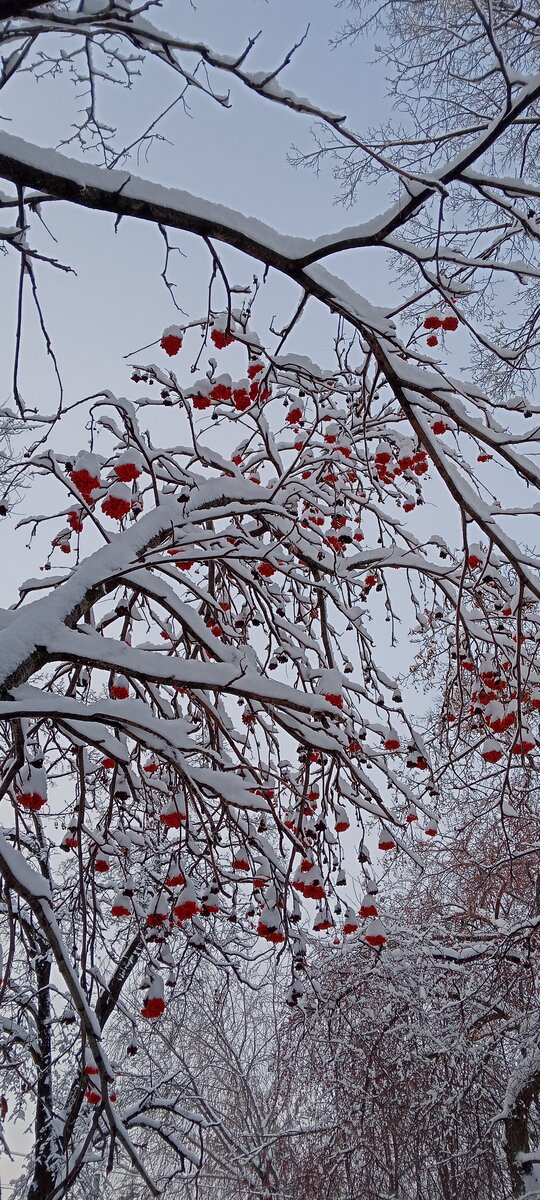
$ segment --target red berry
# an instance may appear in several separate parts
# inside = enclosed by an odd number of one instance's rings
[[[161,340],[161,347],[169,357],[175,356],[179,351],[182,345],[182,338],[174,333],[164,334]]]

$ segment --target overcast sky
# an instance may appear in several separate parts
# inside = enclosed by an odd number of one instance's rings
[[[163,265],[163,243],[157,230],[124,220],[115,232],[114,218],[61,204],[44,207],[43,215],[52,236],[35,224],[32,236],[43,252],[74,268],[71,276],[45,265],[36,270],[41,301],[69,403],[102,388],[130,395],[129,372],[122,358],[134,349],[154,341],[178,315],[160,276]],[[163,140],[153,142],[148,155],[128,164],[135,173],[225,204],[271,223],[282,232],[317,236],[370,215],[365,202],[349,212],[334,203],[336,186],[329,170],[316,177],[310,170],[292,168],[286,160],[293,144],[307,150],[312,146],[309,120],[272,105],[233,85],[228,109],[191,89],[189,114],[178,104],[158,128]],[[364,42],[331,50],[328,43],[345,17],[330,0],[206,0],[196,7],[187,0],[166,0],[154,23],[192,40],[204,40],[221,53],[239,54],[249,38],[263,31],[248,62],[252,70],[274,69],[310,26],[306,40],[281,78],[282,84],[322,105],[349,115],[362,127],[380,119],[385,81],[370,62],[372,48]],[[40,145],[62,148],[65,154],[80,155],[79,146],[62,144],[72,135],[76,112],[88,102],[67,73],[62,79],[43,70],[40,80],[24,74],[0,94],[0,117],[8,130]],[[104,84],[97,103],[106,120],[122,130],[121,144],[127,144],[179,95],[179,78],[159,65],[149,64],[130,91]],[[20,382],[27,404],[49,412],[56,407],[57,386],[27,291]],[[177,301],[193,317],[205,312],[209,271],[208,253],[194,239],[182,234],[172,237],[186,257],[175,256],[172,269]],[[0,342],[0,398],[5,403],[11,399],[18,261],[12,253],[2,263]],[[388,300],[385,271],[377,255],[353,254],[339,268],[360,291],[368,290],[373,302]],[[327,318],[314,304],[294,338],[294,349],[318,357],[330,352],[332,331]],[[42,557],[43,537],[37,552],[25,552],[19,540],[13,571],[0,582],[2,601],[13,603],[18,579],[34,573]],[[292,312],[297,299],[294,287],[274,277],[268,286],[262,310],[267,319],[276,311],[280,322]],[[229,250],[224,255],[235,282],[249,282],[255,265]],[[55,440],[56,447],[72,452],[77,425],[67,420]],[[371,211],[387,201],[383,189],[370,192]],[[213,77],[225,91],[230,82]],[[21,512],[36,511],[23,503]]]
[[[126,219],[115,229],[114,218],[56,202],[42,208],[49,232],[35,221],[31,235],[40,250],[74,269],[71,275],[38,263],[36,272],[44,315],[62,376],[67,405],[104,388],[135,398],[125,355],[160,338],[163,327],[180,319],[162,279],[163,242],[157,229]],[[346,210],[335,203],[336,185],[328,168],[318,175],[287,162],[293,144],[306,151],[313,147],[309,119],[262,100],[233,83],[229,109],[192,89],[188,114],[178,104],[158,128],[163,140],[153,142],[148,154],[127,164],[134,173],[241,210],[293,235],[316,236],[365,219],[389,201],[385,183],[362,190],[354,207]],[[283,86],[347,117],[357,129],[374,128],[389,112],[383,71],[374,64],[374,45],[368,39],[331,49],[329,43],[347,14],[331,0],[206,0],[195,6],[187,0],[166,0],[152,22],[187,39],[206,42],[221,54],[240,54],[249,38],[262,31],[247,64],[251,70],[273,70],[308,30],[307,37],[280,79]],[[51,76],[43,66],[40,79],[24,73],[0,93],[0,118],[8,130],[42,146],[60,147],[65,153],[80,157],[78,144],[67,145],[77,113],[88,101],[69,76]],[[127,145],[177,97],[180,86],[177,75],[158,64],[149,63],[130,91],[104,83],[98,94],[98,111],[121,131],[117,141]],[[22,343],[21,384],[26,403],[45,412],[56,409],[57,386],[27,289]],[[181,248],[171,268],[178,302],[191,318],[205,315],[210,264],[207,250],[192,236],[174,233],[171,240]],[[395,304],[395,294],[382,252],[351,252],[328,264],[375,303]],[[21,579],[39,574],[58,523],[44,527],[28,550],[26,535],[3,534],[10,540],[9,569],[0,576],[0,601],[13,604]],[[13,253],[1,259],[0,402],[11,402],[18,259]],[[287,347],[329,366],[335,325],[313,301]],[[260,312],[267,321],[276,313],[278,327],[292,315],[299,296],[293,285],[271,273]],[[86,444],[79,410],[53,433],[54,448],[73,453]],[[25,494],[17,509],[19,517],[53,509],[61,498],[45,488]],[[233,283],[249,283],[257,265],[229,248],[223,254]],[[411,657],[408,639],[399,654],[386,645],[382,662],[390,672],[404,669]],[[174,419],[166,409],[161,414],[160,436],[178,442],[178,431],[167,426]],[[434,525],[421,508],[410,519],[415,532]],[[160,350],[140,355],[139,361],[163,361]],[[231,81],[214,75],[212,83],[225,91]],[[383,645],[388,642],[388,625],[380,629]],[[57,551],[54,567],[67,565]]]
[[[69,405],[103,388],[135,396],[124,355],[159,338],[164,327],[180,318],[160,277],[163,264],[163,243],[157,229],[124,219],[116,231],[113,218],[57,203],[44,206],[43,216],[52,237],[35,223],[32,235],[40,250],[73,267],[75,274],[66,275],[44,264],[36,269],[41,301]],[[312,146],[309,119],[266,102],[233,84],[229,109],[221,107],[204,95],[191,89],[189,114],[178,104],[158,128],[163,140],[153,142],[148,155],[128,164],[135,173],[231,206],[274,225],[279,231],[313,237],[365,219],[388,202],[386,184],[364,189],[352,210],[335,204],[336,185],[328,168],[317,177],[309,170],[291,167],[287,160],[292,144],[308,151]],[[310,28],[306,39],[281,77],[281,84],[333,111],[345,113],[356,128],[375,127],[388,111],[384,75],[374,63],[374,45],[364,40],[332,50],[329,42],[347,14],[330,0],[205,0],[196,7],[187,0],[166,0],[154,23],[188,39],[206,42],[222,54],[239,54],[249,38],[262,31],[248,64],[252,70],[274,69]],[[68,74],[58,79],[44,71],[40,80],[24,74],[0,94],[0,116],[11,133],[80,156],[78,144],[66,145],[78,110],[88,103]],[[119,125],[121,144],[127,144],[177,97],[179,78],[158,64],[148,64],[130,91],[104,84],[97,104],[109,124]],[[46,411],[54,410],[57,400],[56,383],[27,291],[23,336],[21,382],[27,404]],[[172,271],[178,302],[192,318],[205,314],[210,258],[197,239],[181,234],[172,237],[185,256],[176,255]],[[57,525],[44,527],[29,549],[22,535],[10,536],[10,568],[0,578],[0,598],[6,605],[15,602],[20,580],[39,575]],[[373,302],[392,304],[395,300],[382,253],[351,252],[335,269]],[[10,402],[17,289],[17,260],[12,253],[2,261],[2,320],[0,324],[0,398]],[[287,348],[309,354],[324,366],[329,364],[334,326],[314,301]],[[278,327],[293,313],[298,298],[295,287],[271,273],[261,311],[267,321],[276,313]],[[79,411],[54,434],[54,448],[73,454],[85,443]],[[224,251],[232,282],[249,282],[256,266],[233,250]],[[399,653],[386,645],[382,663],[395,673],[409,665],[410,646],[407,638]],[[23,497],[17,513],[24,517],[36,512],[35,490]],[[411,518],[416,532],[434,525],[421,508]],[[41,511],[52,511],[59,498],[46,488],[40,498]],[[164,410],[160,432],[165,442],[179,433],[166,426],[173,418]],[[141,355],[139,361],[161,360],[159,350]],[[230,82],[214,75],[214,82],[225,90]],[[388,626],[381,628],[382,645],[388,642]]]
[[[200,93],[190,92],[191,115],[177,106],[158,129],[166,141],[153,143],[147,160],[129,164],[135,173],[218,200],[294,234],[317,235],[366,216],[365,209],[346,212],[334,205],[335,184],[328,171],[316,179],[311,171],[291,168],[286,159],[293,142],[307,150],[311,145],[309,121],[233,86],[231,108],[225,110]],[[131,349],[154,339],[162,326],[175,317],[173,306],[161,280],[162,244],[158,233],[126,220],[115,235],[113,218],[57,205],[43,213],[59,245],[44,237],[40,246],[76,268],[77,277],[66,278],[46,268],[39,272],[47,316],[67,386],[115,386],[125,380],[119,359]],[[343,17],[329,0],[269,0],[207,0],[194,9],[189,2],[168,0],[157,23],[187,38],[206,40],[223,53],[239,53],[250,35],[263,31],[249,62],[253,69],[273,69],[310,25],[308,37],[282,78],[283,84],[323,105],[352,114],[362,126],[377,119],[384,87],[377,71],[368,65],[366,43],[330,51],[327,43]],[[71,80],[45,76],[38,82],[24,75],[1,94],[0,116],[10,118],[9,130],[42,145],[56,145],[69,136],[76,109],[84,104]],[[177,76],[155,65],[129,91],[103,85],[100,108],[110,122],[120,124],[127,143],[177,96],[179,88]],[[189,307],[206,302],[207,264],[192,238],[179,236],[178,242],[190,257],[176,267],[179,303]],[[14,323],[15,289],[8,287],[17,263],[4,264],[2,336],[7,338],[0,395],[8,397],[11,385],[9,363]],[[25,357],[26,378],[35,386],[34,367],[37,349],[30,311],[26,335],[33,352]],[[54,383],[50,371],[39,382],[48,391]],[[351,276],[362,289],[351,254]],[[79,154],[77,145],[64,148],[66,153]],[[373,189],[373,206],[381,202]]]

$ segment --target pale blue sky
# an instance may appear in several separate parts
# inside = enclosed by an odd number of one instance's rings
[[[328,171],[316,179],[310,171],[290,167],[286,160],[292,141],[308,148],[310,121],[261,100],[236,86],[232,89],[233,109],[224,110],[199,93],[191,92],[192,116],[185,116],[179,105],[160,127],[168,142],[154,143],[147,162],[133,163],[134,172],[221,202],[268,221],[282,231],[315,236],[366,216],[365,205],[347,213],[333,204],[335,188]],[[126,221],[115,235],[113,218],[57,205],[48,207],[45,216],[59,242],[58,250],[46,236],[39,247],[76,267],[77,278],[57,274],[45,267],[39,273],[47,315],[68,387],[125,386],[119,358],[130,349],[150,341],[175,314],[161,279],[162,244],[158,233]],[[206,40],[223,53],[235,53],[262,27],[263,33],[250,61],[254,69],[273,68],[311,23],[309,37],[282,78],[283,84],[323,105],[351,114],[363,126],[377,121],[384,87],[377,70],[368,66],[366,44],[330,51],[327,43],[343,16],[329,0],[314,5],[306,0],[226,0],[206,0],[195,9],[181,1],[165,3],[158,23],[187,37]],[[0,114],[11,118],[8,129],[42,145],[54,145],[68,133],[75,110],[76,90],[70,80],[45,78],[38,83],[24,76],[2,94]],[[130,91],[103,86],[102,112],[122,127],[128,140],[177,94],[178,80],[171,72],[155,65]],[[177,268],[179,302],[193,310],[205,306],[208,260],[191,237],[177,239],[189,256]],[[9,355],[14,316],[14,262],[3,264],[3,333],[6,338],[0,398],[10,394]],[[362,277],[368,269],[371,296],[380,273],[368,268],[371,256],[350,256],[350,279],[362,290]],[[39,347],[30,317],[27,329],[27,376],[35,387],[35,368]],[[227,259],[246,275],[246,261],[229,251]],[[48,391],[54,381],[47,370],[39,382]],[[380,204],[374,189],[371,198],[374,208]]]
[[[135,396],[123,355],[158,338],[163,328],[178,318],[160,277],[164,248],[158,231],[135,221],[123,221],[115,234],[113,218],[62,204],[48,205],[43,213],[58,245],[36,226],[40,249],[70,264],[78,274],[67,276],[45,265],[38,270],[40,293],[47,322],[62,373],[68,404],[103,388]],[[147,162],[133,163],[134,172],[218,201],[269,222],[285,233],[315,236],[365,218],[387,202],[385,186],[367,189],[351,211],[334,204],[335,184],[327,170],[318,179],[308,170],[291,168],[286,159],[292,143],[310,147],[310,121],[233,86],[231,109],[222,109],[202,94],[191,92],[192,117],[177,107],[160,129],[168,141],[154,143]],[[282,77],[282,84],[322,105],[347,114],[359,129],[378,124],[384,110],[384,77],[370,61],[373,48],[365,41],[331,51],[328,42],[345,15],[327,0],[203,0],[195,10],[187,0],[167,0],[157,23],[187,38],[206,41],[221,53],[238,53],[251,35],[264,30],[249,63],[253,70],[275,67],[310,24],[309,36]],[[9,130],[42,145],[57,145],[67,134],[76,109],[70,78],[34,80],[27,75],[0,95],[0,115],[10,118]],[[103,111],[109,120],[119,124],[127,142],[176,96],[179,81],[171,72],[154,64],[130,92],[105,85],[102,92]],[[26,403],[50,411],[56,404],[56,386],[31,305],[27,297],[21,375]],[[205,313],[209,272],[208,252],[192,236],[173,237],[187,254],[174,265],[178,302],[194,317]],[[0,401],[10,397],[17,275],[15,255],[2,260],[2,321],[0,327]],[[337,271],[374,302],[392,302],[382,253],[353,252],[339,262]],[[36,574],[48,551],[53,526],[46,526],[28,551],[20,534],[11,559],[12,571],[0,581],[2,602],[14,603],[20,579]],[[313,302],[289,346],[327,365],[331,360],[331,341],[335,326]],[[298,297],[295,287],[271,273],[261,313],[268,320],[275,312],[279,326],[293,313]],[[78,414],[54,434],[55,447],[72,453],[84,443]],[[256,266],[231,249],[224,254],[232,282],[249,282]],[[44,487],[39,498],[44,511],[52,511],[61,498]],[[19,509],[23,516],[36,511],[36,495],[28,493]],[[410,522],[418,529],[425,523],[432,530],[432,518],[420,509]],[[169,423],[176,420],[164,409],[159,432],[166,444]],[[159,350],[139,357],[141,361],[161,360]],[[393,651],[387,668],[398,670]],[[169,437],[180,441],[176,425]]]
[[[40,250],[72,266],[77,273],[69,276],[43,264],[36,271],[45,316],[70,403],[105,386],[120,394],[133,394],[123,355],[158,338],[163,328],[178,318],[161,278],[164,245],[156,229],[127,220],[114,232],[114,218],[61,204],[47,205],[42,213],[57,243],[34,221],[33,236]],[[288,233],[315,236],[361,219],[385,200],[376,188],[369,192],[370,210],[364,202],[349,212],[334,204],[335,186],[328,170],[317,179],[311,171],[291,168],[286,159],[292,143],[310,147],[310,120],[264,101],[232,83],[232,107],[224,110],[201,93],[190,91],[191,116],[178,105],[159,129],[168,140],[153,143],[148,159],[130,164],[136,173],[242,210]],[[195,8],[186,0],[167,0],[153,22],[188,39],[205,41],[222,54],[239,53],[250,36],[263,31],[248,63],[252,70],[273,69],[310,26],[308,37],[281,78],[283,85],[323,106],[349,114],[360,127],[376,123],[381,110],[385,81],[369,62],[370,48],[364,43],[331,51],[328,43],[344,16],[330,0],[204,0]],[[85,103],[67,74],[62,78],[21,76],[0,94],[0,115],[9,131],[41,145],[56,146],[68,136],[77,110]],[[97,102],[106,119],[120,127],[125,145],[178,95],[178,78],[159,64],[149,64],[131,91],[104,84]],[[20,382],[27,404],[49,411],[56,406],[56,384],[27,292]],[[205,313],[209,272],[208,252],[192,236],[172,236],[187,257],[176,256],[173,270],[179,303],[194,317]],[[0,403],[10,402],[18,263],[12,253],[1,261]],[[386,298],[382,255],[352,254],[339,268],[357,288],[379,302]],[[330,355],[332,331],[326,315],[313,304],[293,341],[294,349],[322,359]],[[297,301],[296,288],[271,274],[261,311],[267,319],[277,312],[279,324],[291,314]],[[249,282],[256,265],[229,249],[224,255],[233,282]],[[71,451],[76,448],[76,422],[66,422],[54,445]],[[33,574],[44,556],[18,548],[24,559],[21,576]],[[4,580],[2,600],[14,602],[16,578]],[[214,76],[214,86],[230,87],[228,78]],[[77,146],[63,152],[78,155]]]

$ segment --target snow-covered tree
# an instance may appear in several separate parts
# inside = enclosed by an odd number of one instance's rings
[[[182,1094],[182,1104],[177,1103],[176,1121],[184,1112],[183,1147],[191,1169],[180,1175],[166,1143],[173,1133],[174,1112],[163,1112],[164,1136],[160,1145],[153,1144],[153,1156],[145,1160],[164,1193],[171,1190],[187,1199],[222,1200],[233,1193],[240,1200],[273,1197],[286,1200],[298,1186],[297,1165],[306,1143],[314,1148],[329,1131],[326,1116],[311,1125],[303,1118],[308,1106],[291,1066],[291,1032],[283,1000],[286,978],[273,962],[251,979],[226,978],[203,960],[185,976],[185,992],[171,1001],[166,1015],[140,1043],[129,1072],[125,1071],[122,1085],[132,1104],[138,1102],[151,1061],[154,1070],[159,1061],[164,1067],[163,1097],[172,1086]],[[144,1196],[144,1185],[118,1164],[111,1178],[112,1195],[122,1195],[125,1189],[136,1200]],[[147,1067],[140,1061],[148,1056]]]
[[[294,1063],[294,1083],[305,1103],[303,1118],[308,1125],[325,1115],[328,1130],[313,1144],[299,1139],[293,1146],[294,1178],[304,1180],[298,1195],[325,1200],[336,1194],[344,1197],[385,1195],[447,1197],[475,1192],[485,1200],[502,1200],[510,1195],[537,1195],[540,1129],[538,1118],[538,876],[528,823],[520,819],[506,848],[499,824],[485,814],[474,829],[461,829],[426,860],[425,872],[405,871],[381,904],[389,942],[376,962],[357,938],[337,952],[323,949],[319,961],[320,1003],[307,1028],[298,1013],[292,1019],[288,1053],[282,1048],[282,1073],[287,1081],[286,1062]]]
[[[374,904],[373,846],[418,857],[415,842],[434,841],[439,781],[458,759],[475,777],[487,770],[502,813],[536,755],[540,681],[537,659],[538,556],[534,547],[538,432],[530,389],[536,349],[538,254],[536,138],[540,81],[536,74],[537,23],[527,12],[475,1],[390,4],[381,54],[395,63],[400,128],[369,135],[284,87],[294,52],[266,72],[249,70],[254,38],[232,56],[183,38],[178,10],[151,0],[34,3],[0,0],[4,95],[34,73],[73,77],[89,99],[52,152],[25,141],[24,121],[0,132],[4,248],[20,265],[11,408],[3,411],[29,430],[12,470],[13,488],[33,481],[34,509],[18,526],[52,548],[38,577],[20,583],[20,600],[0,616],[1,833],[0,858],[6,928],[2,989],[6,1013],[6,1077],[21,1111],[35,1105],[36,1140],[29,1194],[34,1199],[71,1193],[88,1169],[110,1170],[118,1153],[157,1195],[147,1138],[162,1140],[160,1074],[149,1068],[136,1106],[125,1103],[106,1035],[121,1017],[131,1036],[163,1015],[188,958],[205,954],[219,971],[245,974],[249,960],[278,944],[290,952],[290,1001],[304,1011],[311,986],[301,900],[315,931],[350,936],[360,927],[373,958],[387,939]],[[219,192],[204,200],[132,173],[129,153],[153,142],[155,122],[128,145],[100,113],[108,83],[149,89],[155,71],[174,72],[190,98],[199,91],[223,107],[228,86],[317,123],[318,153],[351,172],[346,196],[363,200],[362,184],[383,176],[377,215],[315,240],[276,230],[221,205]],[[165,282],[170,287],[172,230],[197,238],[209,253],[209,305],[157,330],[149,314],[148,347],[132,355],[129,394],[63,397],[53,415],[21,385],[25,300],[30,294],[49,356],[60,376],[41,298],[38,270],[65,265],[43,250],[43,221],[60,241],[65,204],[151,224],[166,247]],[[421,732],[391,666],[393,651],[412,622],[420,633],[438,627],[449,666],[446,745],[437,729]],[[382,307],[342,281],[339,264],[375,251],[399,275]],[[314,309],[323,313],[334,338],[334,354],[320,364],[294,346],[301,324]],[[277,276],[296,294],[293,309],[269,324],[262,304],[268,279]],[[361,917],[345,889],[355,855],[365,880]],[[443,28],[446,55],[428,53]],[[173,1138],[169,1148],[183,1168],[187,1157]],[[230,267],[227,246],[245,257]]]

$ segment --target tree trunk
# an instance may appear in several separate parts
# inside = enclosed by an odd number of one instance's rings
[[[528,1124],[528,1116],[531,1103],[538,1093],[540,1086],[540,1077],[533,1082],[517,1096],[508,1115],[504,1121],[504,1128],[505,1134],[504,1141],[505,1153],[512,1186],[512,1193],[515,1198],[520,1197],[527,1192],[527,1177],[531,1169],[530,1163],[521,1161],[521,1156],[530,1154],[530,1146]]]
[[[52,1116],[53,1103],[51,1037],[50,981],[51,964],[47,955],[41,948],[36,955],[35,968],[37,991],[38,1038],[40,1053],[36,1091],[35,1147],[34,1171],[28,1194],[28,1200],[48,1200],[54,1190],[56,1174],[54,1168]]]

